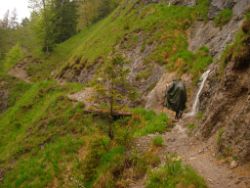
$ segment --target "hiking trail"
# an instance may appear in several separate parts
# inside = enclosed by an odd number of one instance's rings
[[[187,164],[191,166],[204,178],[207,183],[208,187],[213,188],[222,188],[226,187],[235,188],[250,188],[250,177],[245,176],[235,172],[236,169],[230,169],[228,165],[222,163],[215,158],[211,147],[208,142],[203,142],[194,137],[188,136],[187,131],[183,126],[184,122],[180,121],[174,127],[171,132],[167,132],[161,135],[164,139],[164,144],[160,151],[160,157],[163,163],[166,154],[170,153],[174,153],[178,155],[186,165]],[[152,143],[152,139],[159,134],[155,134],[139,138],[135,142],[136,149],[140,152],[145,152],[150,149]],[[138,183],[135,183],[130,187],[135,188],[141,188],[145,187],[145,182],[138,181]]]
[[[27,83],[31,83],[30,79],[26,70],[25,71],[25,66],[26,64],[25,59],[23,62],[19,63],[16,65],[11,69],[9,69],[11,70],[7,73],[11,76],[21,80]]]

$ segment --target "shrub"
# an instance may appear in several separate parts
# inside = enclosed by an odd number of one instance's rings
[[[220,11],[218,15],[215,17],[214,22],[217,27],[221,27],[228,23],[231,19],[233,15],[233,13],[231,9],[225,9],[221,11]]]
[[[163,146],[164,142],[163,138],[161,137],[163,136],[156,136],[153,140],[153,145],[157,147],[159,147]]]

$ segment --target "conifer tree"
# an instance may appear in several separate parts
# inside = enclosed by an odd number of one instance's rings
[[[97,98],[98,103],[102,105],[108,109],[109,115],[111,122],[109,128],[109,136],[113,139],[112,122],[118,112],[122,113],[126,107],[128,107],[128,102],[134,100],[136,96],[136,92],[135,89],[130,82],[129,83],[128,76],[129,70],[126,65],[127,63],[123,58],[121,55],[117,55],[109,61],[106,65],[102,73],[102,77],[96,87],[98,99]]]

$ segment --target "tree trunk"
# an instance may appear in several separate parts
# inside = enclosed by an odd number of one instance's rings
[[[46,10],[46,2],[47,1],[43,0],[42,1],[44,13],[44,18],[45,32],[45,36],[44,43],[45,53],[48,54],[49,54],[49,49],[48,34],[48,18]]]

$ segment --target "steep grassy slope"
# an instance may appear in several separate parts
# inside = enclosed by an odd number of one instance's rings
[[[199,75],[211,61],[206,48],[203,48],[195,53],[188,51],[187,32],[189,27],[193,21],[203,18],[201,11],[206,12],[206,1],[201,1],[196,7],[174,6],[169,6],[166,4],[145,4],[140,1],[128,1],[117,8],[110,16],[93,26],[86,29],[76,36],[57,47],[50,57],[46,57],[40,65],[35,64],[30,66],[28,70],[30,74],[35,80],[50,76],[53,70],[53,75],[67,80],[83,82],[84,77],[91,77],[99,71],[101,64],[108,60],[109,56],[115,53],[123,53],[129,60],[129,55],[123,51],[135,49],[140,41],[143,40],[140,45],[140,53],[144,55],[142,64],[151,66],[152,62],[171,70],[176,70],[180,73],[188,72],[197,78]],[[90,73],[84,73],[91,69]],[[149,74],[143,77],[149,77]]]
[[[122,175],[115,175],[114,169],[124,165],[126,156],[124,156],[125,152],[130,144],[133,137],[145,135],[156,131],[161,132],[167,129],[168,118],[164,115],[157,115],[153,112],[148,112],[142,109],[136,110],[131,118],[118,121],[114,123],[115,140],[110,140],[107,133],[110,122],[108,118],[100,118],[89,115],[83,113],[84,105],[70,102],[67,98],[67,93],[78,91],[82,86],[71,84],[60,86],[53,82],[44,81],[39,83],[28,85],[23,83],[24,87],[15,86],[15,92],[23,92],[22,97],[18,97],[15,103],[10,106],[8,110],[1,114],[0,119],[0,129],[1,133],[0,142],[0,165],[1,175],[3,179],[0,185],[4,187],[54,187],[52,186],[75,187],[81,185],[92,187],[94,183],[98,182],[100,178],[108,173],[114,173],[106,183],[114,186],[117,181],[123,178]]]

